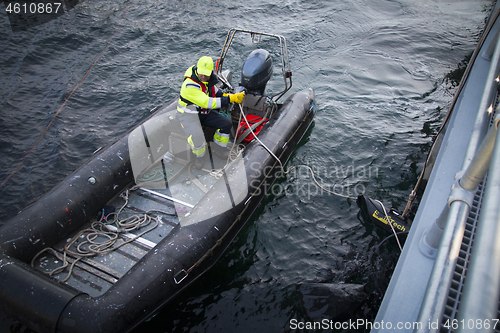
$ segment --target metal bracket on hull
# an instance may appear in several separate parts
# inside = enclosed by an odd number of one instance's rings
[[[174,281],[176,284],[180,284],[184,279],[188,277],[189,274],[188,273],[186,270],[182,269],[179,273],[174,276]],[[178,278],[181,274],[185,275],[181,277],[179,281]]]

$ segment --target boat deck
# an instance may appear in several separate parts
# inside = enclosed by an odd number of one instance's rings
[[[205,168],[197,171],[192,163],[178,158],[168,164],[159,161],[144,174],[138,177],[139,184],[132,187],[113,199],[104,207],[101,215],[93,218],[79,230],[49,249],[40,254],[32,263],[35,268],[76,289],[94,297],[102,295],[163,239],[179,224],[180,217],[187,215],[217,180],[214,170],[219,170],[227,163],[214,155],[206,159]],[[93,253],[90,247],[96,249]]]

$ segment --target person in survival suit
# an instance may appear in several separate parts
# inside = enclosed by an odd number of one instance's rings
[[[232,126],[231,120],[221,114],[216,110],[231,103],[242,103],[245,93],[225,94],[215,86],[218,82],[217,76],[213,71],[214,63],[211,57],[207,56],[202,56],[198,61],[196,65],[187,69],[184,75],[184,80],[181,87],[176,116],[188,138],[187,140],[195,156],[195,166],[198,170],[202,169],[205,161],[207,146],[202,128],[204,126],[216,129],[213,139],[214,144],[210,146],[213,152],[222,158],[227,158],[227,147]]]

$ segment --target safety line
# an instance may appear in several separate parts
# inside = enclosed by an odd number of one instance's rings
[[[54,115],[47,126],[33,146],[28,152],[22,160],[17,166],[6,178],[0,185],[0,188],[4,186],[7,181],[15,174],[34,150],[46,133],[54,120],[69,100],[78,87],[79,87],[99,60],[105,51],[108,47],[111,41],[116,33],[122,22],[126,17],[130,9],[133,5],[135,0],[132,0],[132,2],[119,22],[104,48],[91,66],[86,73],[71,92],[64,102],[58,110]]]
[[[337,196],[349,199],[356,200],[357,198],[346,195],[333,191],[331,191],[323,187],[316,179],[314,172],[312,168],[306,165],[300,165],[294,166],[285,171],[284,167],[280,159],[261,141],[253,131],[244,113],[243,108],[239,103],[240,111],[240,117],[242,113],[248,127],[255,138],[261,145],[265,149],[269,152],[269,154],[275,158],[278,162],[282,170],[283,174],[287,174],[294,169],[300,167],[307,168],[311,173],[313,179],[316,184],[322,189],[327,192]],[[392,230],[396,239],[400,251],[402,251],[402,246],[399,240],[398,235],[392,224],[388,223]],[[388,222],[390,221],[389,217],[385,207],[381,201],[376,200],[382,207],[385,215]]]
[[[399,248],[402,253],[402,246],[399,240],[398,235],[394,227],[390,221],[388,214],[385,207],[381,201],[377,200],[374,201],[378,202],[381,205],[385,215],[388,223],[386,223],[390,226],[395,237]]]
[[[321,189],[327,192],[337,196],[349,199],[356,200],[357,198],[346,195],[333,191],[327,189],[320,184],[316,179],[314,172],[310,166],[304,165],[300,165],[294,166],[285,171],[284,167],[280,159],[261,141],[254,132],[251,128],[250,124],[249,124],[245,114],[244,115],[243,107],[239,104],[240,110],[240,114],[243,114],[243,118],[255,139],[259,142],[264,149],[267,150],[270,155],[277,160],[280,165],[283,174],[287,174],[296,168],[302,167],[306,168],[310,171],[314,181]]]

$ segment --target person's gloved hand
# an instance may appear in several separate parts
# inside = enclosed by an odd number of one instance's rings
[[[229,94],[230,103],[242,103],[243,99],[245,95],[245,92],[238,92],[240,93],[233,94]]]

